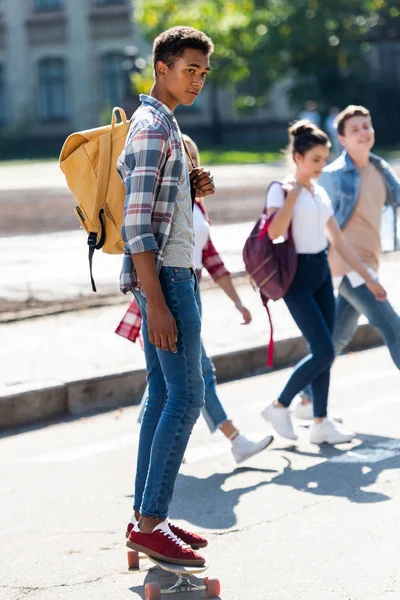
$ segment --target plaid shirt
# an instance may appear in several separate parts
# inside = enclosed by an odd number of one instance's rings
[[[182,137],[177,123],[173,114],[166,105],[147,95],[140,95],[141,105],[134,113],[124,149],[117,162],[117,168],[126,188],[122,234],[125,244],[125,252],[120,279],[120,290],[125,293],[134,289],[141,290],[141,285],[136,272],[132,258],[132,254],[154,250],[157,271],[161,268],[166,244],[169,236],[173,211],[179,184],[182,178],[183,162]]]
[[[136,341],[140,333],[142,320],[140,311],[135,299],[133,299],[130,304],[124,316],[114,332],[134,342]],[[221,258],[209,237],[202,253],[202,257],[203,265],[215,282],[225,275],[231,274],[226,268]],[[196,202],[207,219],[207,215],[202,204],[196,201]]]

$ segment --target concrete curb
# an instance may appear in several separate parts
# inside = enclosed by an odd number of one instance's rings
[[[139,404],[145,387],[145,370],[139,370],[110,374],[88,379],[65,383],[45,381],[33,388],[26,386],[15,386],[13,393],[0,395],[0,431],[39,422],[48,419],[63,418],[70,415],[84,415],[131,405]],[[219,383],[266,372],[266,346],[264,345],[218,355],[213,358]],[[306,343],[301,336],[277,341],[275,347],[274,370],[294,365],[306,352]],[[359,327],[355,336],[348,348],[350,352],[382,345],[382,339],[377,331],[367,323]]]

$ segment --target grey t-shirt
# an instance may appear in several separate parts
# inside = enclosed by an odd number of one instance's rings
[[[194,268],[194,235],[193,214],[190,187],[190,182],[187,157],[182,144],[183,158],[184,162],[172,218],[170,233],[166,244],[163,262],[163,266],[168,267]]]

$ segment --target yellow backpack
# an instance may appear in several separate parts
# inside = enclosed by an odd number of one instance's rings
[[[121,233],[124,216],[124,202],[126,191],[116,167],[118,157],[122,153],[130,126],[123,109],[115,107],[112,112],[111,125],[92,129],[71,134],[66,140],[61,151],[59,165],[64,174],[69,188],[78,204],[75,208],[75,213],[84,229],[88,233],[89,263],[92,290],[96,291],[92,270],[92,260],[95,249],[100,249],[107,254],[124,254],[124,244]],[[117,111],[119,113],[121,121],[117,123]]]

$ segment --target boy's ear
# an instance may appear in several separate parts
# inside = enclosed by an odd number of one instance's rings
[[[168,66],[163,62],[162,61],[158,61],[155,66],[156,77],[157,76],[163,78],[166,76],[168,70]]]
[[[346,137],[344,135],[340,135],[339,133],[338,138],[339,142],[344,146],[346,141]]]

